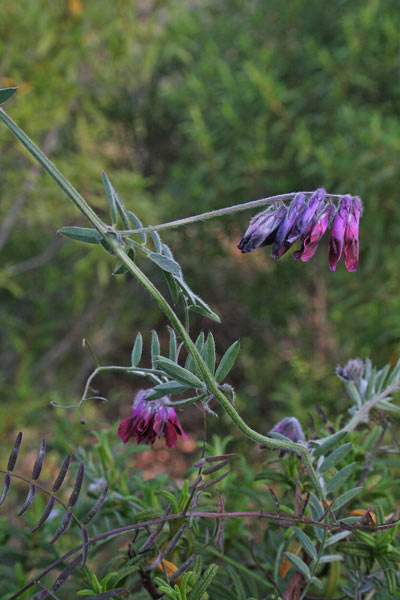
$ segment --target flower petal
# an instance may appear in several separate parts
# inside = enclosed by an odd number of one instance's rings
[[[340,202],[338,211],[334,220],[329,245],[329,266],[332,271],[335,271],[342,254],[344,243],[344,239],[346,227],[351,206],[351,196],[345,196]]]

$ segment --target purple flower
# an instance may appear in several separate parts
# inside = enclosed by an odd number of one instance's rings
[[[318,218],[312,229],[310,234],[304,239],[301,257],[302,262],[306,262],[314,256],[319,244],[327,229],[331,218],[335,209],[332,204],[328,204]]]
[[[251,252],[259,248],[273,243],[275,238],[276,232],[283,220],[287,212],[287,208],[284,205],[279,207],[269,208],[256,216],[250,221],[250,225],[238,245],[238,249],[243,253]]]
[[[336,372],[339,378],[345,381],[355,382],[360,380],[364,373],[364,365],[361,359],[358,358],[349,360],[346,365],[342,368],[339,364],[336,369]]]
[[[351,196],[346,196],[340,201],[338,211],[334,219],[329,245],[329,266],[332,271],[335,271],[342,254],[344,243],[345,232],[351,207]]]
[[[296,442],[304,441],[304,434],[300,424],[296,417],[286,417],[274,426],[270,433],[277,433],[286,437],[292,441],[298,443]]]
[[[294,442],[297,443],[305,440],[304,434],[300,424],[296,417],[286,417],[275,425],[271,431],[270,429],[270,433],[276,433],[282,435]],[[286,450],[281,450],[279,456],[280,457],[284,456]],[[261,445],[260,446],[261,450],[267,446]]]
[[[358,238],[359,230],[359,224],[361,213],[361,203],[360,199],[356,197],[357,198],[353,198],[351,210],[349,214],[348,220],[345,232],[344,244],[345,266],[348,271],[354,271],[357,269],[359,253],[359,242]]]
[[[145,443],[153,444],[157,438],[165,437],[167,446],[170,448],[176,445],[179,434],[184,440],[188,437],[183,430],[174,409],[166,404],[169,399],[165,396],[160,399],[152,401],[146,401],[147,396],[152,390],[140,390],[136,395],[133,404],[130,417],[126,418],[119,424],[118,431],[118,435],[125,444],[131,437],[135,437],[138,444]]]
[[[303,208],[305,204],[305,196],[299,192],[295,197],[290,205],[288,210],[276,233],[275,239],[272,252],[272,256],[278,260],[293,244],[295,240],[289,242],[287,239],[288,234],[292,231],[296,224]]]
[[[238,244],[238,248],[244,253],[253,251],[263,246],[273,244],[272,251],[272,256],[278,260],[287,252],[296,241],[300,240],[300,247],[292,255],[294,259],[301,258],[304,263],[310,260],[315,253],[322,238],[329,227],[333,224],[329,245],[329,266],[334,272],[344,250],[345,265],[348,271],[355,271],[358,265],[359,245],[358,235],[359,229],[359,223],[362,212],[361,200],[357,197],[353,198],[349,195],[341,196],[337,206],[328,198],[325,190],[321,188],[312,193],[308,202],[305,193],[296,194],[290,205],[271,206],[266,210],[253,218],[245,234]]]

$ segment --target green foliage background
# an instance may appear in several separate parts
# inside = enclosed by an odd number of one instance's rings
[[[362,220],[360,268],[356,273],[347,273],[342,264],[335,274],[328,271],[326,241],[310,263],[300,264],[288,256],[276,264],[265,250],[242,257],[235,246],[251,215],[246,213],[169,232],[163,235],[181,263],[190,285],[222,315],[222,325],[212,325],[220,355],[234,339],[241,338],[242,350],[232,381],[238,391],[238,406],[251,423],[266,432],[282,414],[293,414],[304,420],[304,411],[319,404],[335,415],[346,404],[334,375],[334,365],[356,355],[370,355],[378,365],[398,359],[400,344],[398,159],[400,148],[399,13],[397,0],[337,1],[216,0],[200,2],[116,0],[100,4],[96,1],[2,0],[0,24],[0,86],[19,85],[19,93],[6,109],[39,145],[45,145],[52,160],[99,212],[107,209],[99,171],[106,169],[125,204],[148,225],[270,195],[325,186],[330,192],[360,194],[366,211]],[[113,262],[102,250],[60,240],[55,231],[64,225],[85,223],[48,177],[39,171],[6,129],[0,126],[1,179],[0,268],[1,317],[0,382],[3,401],[0,410],[0,431],[7,446],[17,430],[29,425],[36,440],[38,431],[52,437],[55,423],[76,443],[88,434],[76,427],[77,416],[50,408],[50,399],[67,404],[75,402],[94,363],[81,345],[82,338],[88,338],[103,363],[125,364],[136,332],[141,329],[150,346],[150,330],[155,326],[167,341],[167,326],[138,285],[127,277],[111,277]],[[111,400],[109,406],[88,407],[88,426],[97,430],[116,422],[117,413],[126,416],[137,381],[109,376],[98,382],[99,390]],[[189,408],[182,419],[186,429],[195,433],[202,423],[198,412]],[[193,331],[210,323],[193,320]]]

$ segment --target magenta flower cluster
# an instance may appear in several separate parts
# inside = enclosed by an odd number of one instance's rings
[[[144,443],[153,445],[156,439],[165,436],[166,443],[169,449],[177,444],[179,434],[184,440],[188,437],[183,430],[173,407],[169,406],[167,397],[152,401],[146,401],[146,398],[152,390],[140,390],[135,397],[130,416],[122,421],[119,425],[118,430],[118,435],[123,443],[127,443],[131,437],[135,437],[138,444]]]
[[[334,271],[344,251],[345,265],[348,271],[355,271],[358,265],[359,249],[358,233],[362,206],[359,198],[348,195],[342,197],[336,206],[331,200],[327,200],[325,190],[321,188],[314,192],[308,201],[303,193],[297,193],[289,206],[283,204],[273,205],[252,219],[246,232],[238,245],[242,253],[251,252],[263,246],[272,245],[272,256],[277,260],[293,246],[296,242],[300,240],[300,248],[293,253],[293,258],[306,262],[311,259],[328,227],[332,227],[329,245],[329,267]]]

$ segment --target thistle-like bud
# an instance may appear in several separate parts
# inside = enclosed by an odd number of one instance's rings
[[[302,441],[305,439],[303,431],[301,426],[297,418],[293,417],[286,417],[276,424],[269,433],[277,433],[286,437],[292,441],[296,443]]]
[[[347,364],[342,368],[339,364],[336,368],[336,373],[340,379],[346,381],[350,381],[355,382],[360,380],[364,373],[364,365],[361,359],[358,358],[349,360]]]

